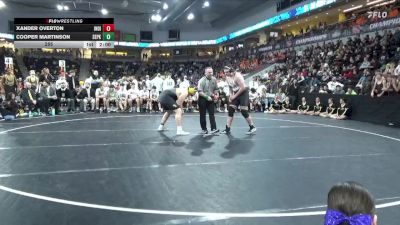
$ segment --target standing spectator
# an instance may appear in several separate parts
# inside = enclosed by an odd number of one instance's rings
[[[162,89],[165,90],[173,89],[175,86],[175,81],[172,79],[170,74],[168,74],[166,79],[163,81],[163,85]]]
[[[163,78],[162,80],[161,75],[159,72],[154,79],[152,81],[152,86],[155,86],[157,91],[158,91],[159,95],[163,90]]]
[[[36,92],[38,92],[39,84],[39,79],[36,75],[36,74],[35,70],[30,70],[29,72],[29,76],[27,76],[25,82],[27,82],[31,84],[32,89]]]
[[[189,79],[188,81],[186,74],[183,78],[183,80],[179,85],[180,88],[189,88],[190,86],[190,84]]]
[[[12,70],[7,70],[5,75],[3,76],[2,81],[5,93],[5,96],[8,96],[9,93],[12,93],[17,94],[17,80]]]
[[[56,90],[58,100],[60,103],[61,104],[66,103],[68,112],[75,111],[75,100],[72,95],[70,90],[68,90],[68,86],[67,82],[63,82],[60,86],[60,89]]]

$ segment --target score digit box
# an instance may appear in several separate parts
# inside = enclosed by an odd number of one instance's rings
[[[103,41],[114,41],[115,37],[115,33],[113,32],[104,32],[103,35]]]
[[[103,28],[102,26],[103,29],[103,32],[114,32],[114,24],[103,24]]]

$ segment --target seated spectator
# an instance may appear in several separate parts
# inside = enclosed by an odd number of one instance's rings
[[[345,92],[343,89],[343,86],[337,85],[333,93],[334,94],[342,95],[346,93]]]
[[[336,114],[331,115],[331,117],[329,118],[340,120],[344,120],[348,118],[349,118],[350,112],[349,107],[348,107],[346,99],[342,98],[340,98],[340,104],[336,112]]]
[[[89,90],[90,85],[88,85],[83,87],[79,86],[77,89],[77,91],[76,100],[79,105],[79,111],[82,112],[87,112],[87,106],[89,102],[91,106],[91,109],[94,109],[95,101],[95,99],[90,96],[90,88]]]
[[[37,100],[35,91],[32,88],[31,83],[27,82],[25,84],[25,89],[22,90],[21,95],[22,107],[25,109],[27,107],[30,113],[36,109],[37,104]]]
[[[324,108],[320,101],[320,99],[318,96],[315,101],[315,106],[314,104],[313,109],[312,111],[308,111],[307,114],[307,115],[318,116],[319,116],[319,115],[323,110]]]
[[[16,118],[18,111],[19,108],[18,105],[15,100],[15,94],[11,92],[11,93],[8,94],[6,99],[4,100],[0,99],[0,113],[3,119],[8,120],[13,120]]]
[[[400,76],[400,61],[399,61],[397,66],[394,71],[394,75],[396,76]]]
[[[347,92],[344,94],[349,95],[357,95],[357,92],[353,90],[353,88],[352,87],[348,87]]]
[[[103,110],[103,108],[106,108],[107,111],[106,105],[107,99],[107,93],[105,88],[103,84],[100,84],[99,88],[96,89],[95,98],[96,111],[100,112],[100,114]],[[104,105],[102,106],[104,107],[100,108],[100,104]]]
[[[324,225],[343,225],[347,224],[352,225],[377,225],[377,218],[375,210],[375,205],[374,200],[371,194],[362,186],[354,182],[345,182],[334,185],[330,190],[328,194],[327,211],[325,215],[325,220]]]
[[[118,102],[118,107],[120,112],[126,112],[128,109],[128,91],[125,90],[123,86],[120,86],[118,92],[117,90]]]
[[[398,76],[392,79],[392,85],[394,89],[394,92],[398,94],[400,94],[400,76]]]
[[[335,114],[336,110],[336,109],[334,105],[333,98],[329,98],[328,101],[328,106],[326,108],[325,112],[318,114],[322,117],[326,118],[330,117],[329,118]]]
[[[390,96],[394,95],[395,91],[393,85],[392,78],[393,77],[388,74],[386,74],[385,77],[385,81],[384,86],[382,90],[385,92],[384,95],[389,96]]]
[[[282,107],[282,103],[280,101],[279,96],[275,96],[274,100],[271,102],[268,113],[275,114],[275,113],[279,113],[280,110],[281,112]]]
[[[306,98],[304,97],[302,97],[302,101],[300,105],[298,106],[297,111],[298,114],[303,114],[303,115],[307,113],[310,107],[307,103]]]
[[[129,88],[127,92],[128,96],[128,100],[129,112],[133,112],[135,111],[133,107],[136,105],[136,112],[140,112],[140,99],[139,97],[140,93],[139,89],[136,85],[135,83],[131,83],[130,90]]]
[[[332,77],[331,81],[327,83],[329,84],[327,84],[329,91],[330,91],[334,93],[337,88],[337,86],[343,87],[344,85],[342,83],[338,82],[337,81],[336,77]]]
[[[377,71],[375,76],[374,83],[372,88],[371,95],[372,98],[377,97],[381,97],[385,93],[384,88],[386,84],[385,80],[384,79],[379,71]]]
[[[250,110],[255,111],[257,111],[257,108],[261,108],[260,96],[259,95],[256,90],[256,88],[251,88],[249,95],[250,106]]]
[[[68,84],[69,83],[65,82],[60,84],[60,89],[56,90],[58,100],[60,103],[61,104],[66,104],[67,106],[67,111],[70,112],[76,111],[75,110],[75,99],[72,95],[71,91],[67,88]]]
[[[325,86],[320,87],[319,93],[322,94],[326,94],[330,93],[329,88],[328,90],[328,86],[324,85]]]
[[[297,111],[292,109],[294,108],[293,107],[290,101],[290,98],[288,97],[286,97],[284,102],[282,104],[282,109],[278,112],[281,114],[296,113]]]
[[[118,96],[117,95],[117,91],[115,89],[114,85],[111,85],[109,88],[108,92],[107,90],[107,95],[106,104],[107,112],[116,112],[117,110],[117,100]],[[112,107],[110,106],[113,105]]]
[[[55,111],[55,114],[59,114],[60,108],[59,110],[60,104],[55,88],[53,87],[48,83],[49,81],[45,79],[42,83],[40,90],[39,95],[38,101],[40,106],[41,112],[45,114],[50,114],[49,112],[49,108],[50,106],[54,107]]]
[[[151,113],[155,109],[158,104],[158,100],[159,94],[156,88],[156,86],[153,86],[150,92],[150,98],[147,104],[148,104],[149,109],[150,107],[150,111]]]

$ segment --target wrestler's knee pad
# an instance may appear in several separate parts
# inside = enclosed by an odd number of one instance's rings
[[[242,109],[241,112],[241,113],[246,120],[249,116],[250,116],[248,112],[248,110],[246,110]]]
[[[228,109],[228,115],[229,117],[233,117],[236,109],[232,106],[229,106]]]

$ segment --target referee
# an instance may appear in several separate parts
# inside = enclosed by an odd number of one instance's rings
[[[200,115],[200,123],[202,131],[201,134],[208,134],[206,119],[206,113],[208,110],[211,127],[211,134],[219,133],[219,130],[217,129],[214,112],[215,112],[215,107],[214,100],[218,99],[218,92],[217,79],[213,75],[213,70],[210,66],[205,69],[205,76],[200,79],[198,84],[198,88],[199,98],[198,103]]]

